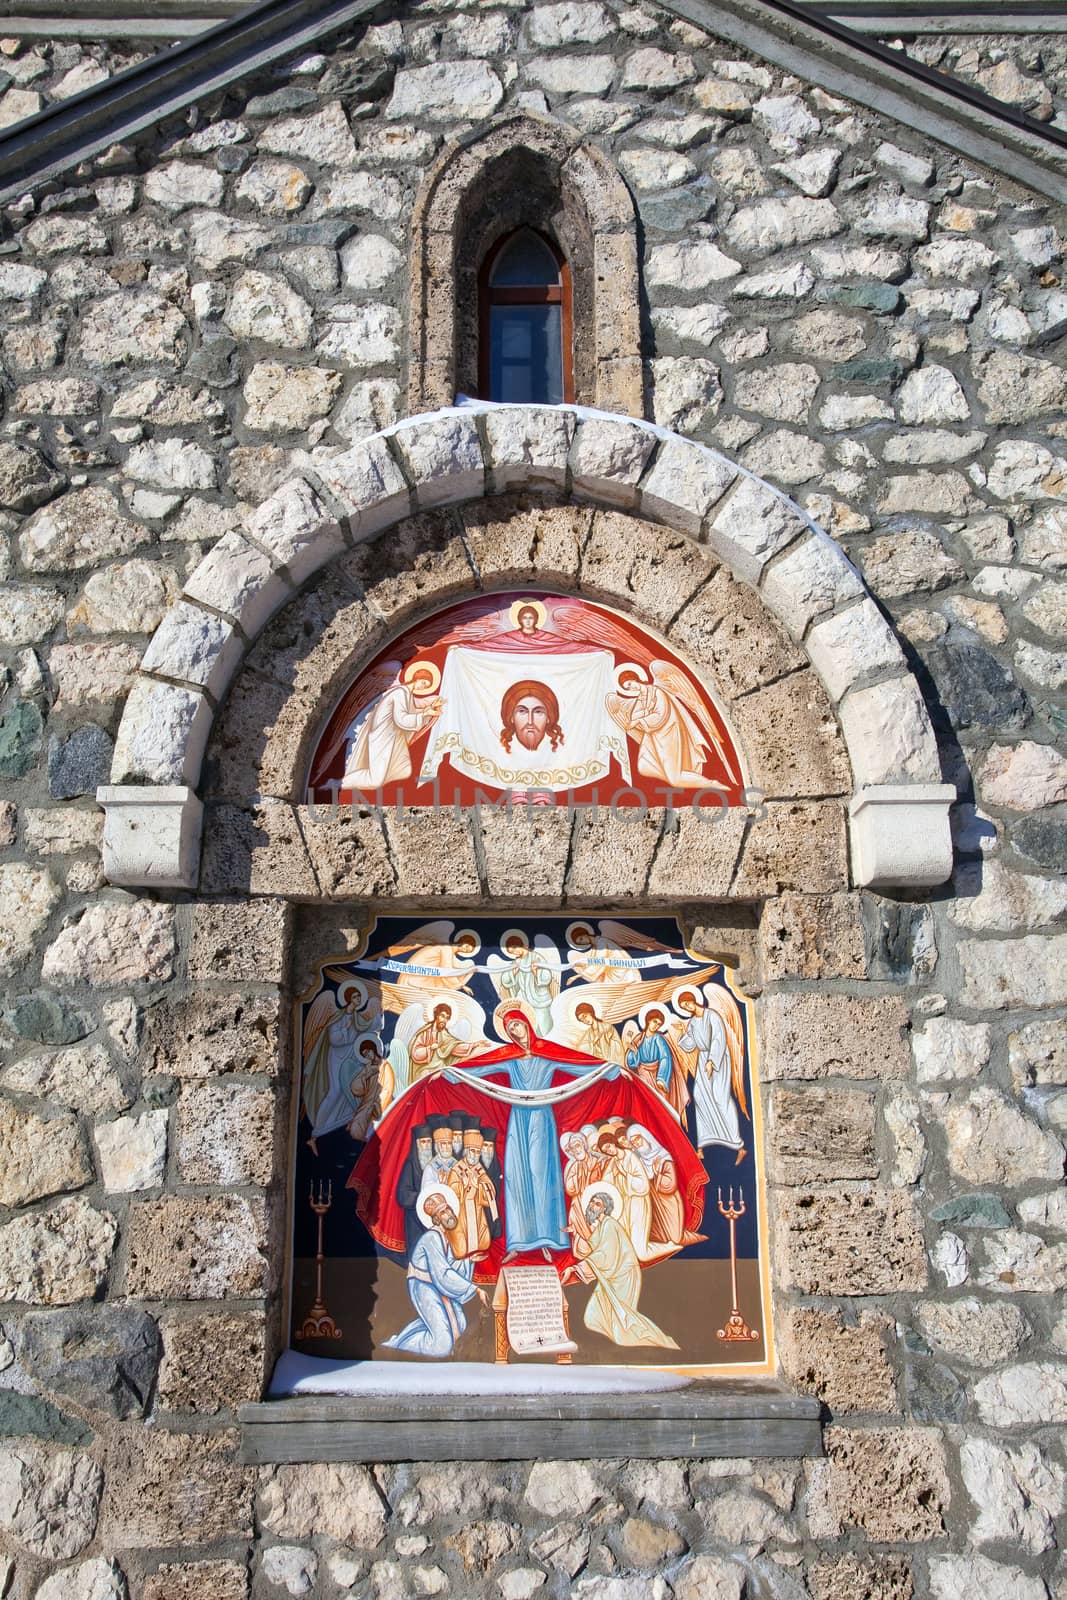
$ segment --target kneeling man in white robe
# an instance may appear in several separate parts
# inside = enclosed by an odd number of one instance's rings
[[[457,1260],[445,1234],[458,1226],[457,1199],[449,1188],[433,1187],[421,1194],[417,1209],[426,1229],[411,1251],[407,1272],[408,1290],[417,1316],[397,1334],[383,1342],[387,1347],[438,1359],[451,1356],[457,1339],[466,1330],[467,1320],[461,1306],[475,1296],[487,1307],[487,1293],[473,1284],[474,1259]]]

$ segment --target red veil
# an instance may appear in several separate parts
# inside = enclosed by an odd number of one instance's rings
[[[411,1152],[411,1131],[433,1114],[467,1113],[500,1130],[497,1154],[503,1168],[507,1161],[507,1128],[511,1107],[463,1083],[449,1083],[442,1074],[419,1081],[391,1107],[361,1153],[346,1185],[355,1191],[357,1213],[379,1245],[392,1252],[405,1253],[404,1214],[395,1197],[401,1171]],[[669,1153],[675,1165],[687,1231],[696,1232],[703,1214],[707,1173],[687,1137],[659,1095],[624,1069],[618,1079],[601,1079],[553,1108],[558,1137],[612,1116],[643,1124]],[[502,1064],[528,1053],[567,1065],[595,1063],[595,1058],[539,1037],[531,1029],[528,1050],[512,1042],[462,1062],[463,1068]],[[476,1282],[492,1282],[497,1277],[506,1247],[504,1236],[493,1242],[489,1254],[475,1269]],[[561,1270],[575,1259],[569,1250],[553,1254],[553,1261]],[[540,1251],[517,1257],[516,1262],[544,1263]],[[502,1017],[519,1016],[529,1025],[527,1014],[516,1009]],[[503,1191],[497,1199],[503,1215],[506,1200]],[[553,1083],[572,1081],[554,1074]],[[498,1079],[506,1085],[508,1075],[501,1073]]]

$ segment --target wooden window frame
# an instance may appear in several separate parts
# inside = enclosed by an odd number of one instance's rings
[[[495,305],[527,305],[560,304],[561,310],[563,404],[573,404],[575,400],[573,350],[573,305],[571,272],[566,259],[554,241],[539,229],[523,224],[502,235],[485,255],[478,275],[479,325],[478,378],[480,398],[489,399],[491,364],[490,339],[490,308]],[[491,277],[498,258],[516,236],[524,231],[535,235],[551,252],[559,271],[559,281],[556,285],[492,287]]]

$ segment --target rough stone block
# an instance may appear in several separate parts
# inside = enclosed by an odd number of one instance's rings
[[[734,711],[751,765],[751,780],[769,799],[850,793],[851,774],[844,742],[819,680],[810,672],[793,673],[746,696]]]
[[[157,1404],[166,1411],[213,1415],[222,1410],[234,1411],[239,1404],[261,1399],[265,1380],[265,1329],[262,1311],[242,1313],[164,1317],[161,1324],[163,1358],[159,1373]]]
[[[79,1197],[63,1199],[49,1209],[17,1215],[0,1228],[0,1299],[37,1305],[65,1305],[94,1296],[100,1290],[106,1278],[118,1226],[116,1218]]]
[[[761,1077],[766,1081],[836,1077],[898,1081],[908,1075],[908,1011],[898,995],[869,999],[836,994],[802,991],[789,993],[771,992],[762,998],[759,1015]]]
[[[904,1558],[896,1556],[876,1556],[867,1562],[851,1556],[821,1558],[808,1570],[807,1581],[813,1600],[866,1600],[913,1600],[914,1590],[909,1562]],[[952,1600],[960,1591],[953,1591]]]
[[[386,1533],[387,1507],[368,1467],[354,1464],[311,1464],[278,1467],[262,1484],[257,1510],[263,1527],[278,1538],[303,1539],[318,1536],[334,1540],[358,1550],[373,1550],[381,1543]]]
[[[249,1571],[242,1562],[227,1560],[197,1562],[165,1563],[145,1579],[142,1592],[143,1600],[248,1600]]]
[[[189,976],[194,979],[218,979],[238,982],[277,983],[283,981],[287,959],[290,913],[284,902],[258,900],[253,904],[230,902],[199,902],[193,906],[193,925],[188,964]]]
[[[864,599],[857,604],[816,624],[811,630],[806,645],[811,661],[835,704],[855,685],[876,674],[900,669],[903,664],[901,648],[891,628],[870,599]]]
[[[569,587],[577,580],[583,550],[594,515],[592,509],[569,504],[530,504],[510,496],[469,503],[462,508],[466,545],[482,582],[495,582],[508,576],[530,583],[558,582]]]
[[[889,680],[865,689],[851,690],[841,702],[838,713],[846,741],[857,786],[899,783],[910,781],[937,783],[940,778],[940,766],[935,739],[928,714],[913,677]]]
[[[263,1293],[269,1276],[263,1202],[234,1196],[204,1197],[168,1196],[153,1200],[135,1201],[131,1206],[127,1237],[126,1293],[132,1297],[152,1300],[245,1298]]]
[[[707,551],[685,534],[614,511],[598,511],[581,557],[581,587],[586,594],[629,609],[637,599],[642,620],[655,625],[665,626],[681,607],[709,578],[717,566]]]
[[[10,1063],[2,1075],[2,1088],[33,1095],[87,1114],[124,1110],[133,1097],[102,1044],[69,1047],[42,1055],[26,1055]],[[33,1038],[38,1042],[52,1043],[72,1031],[66,1027],[63,1009],[44,1003],[44,996],[31,996],[23,1006],[5,1018],[10,1026],[14,1019],[19,1036]]]
[[[104,1475],[98,1463],[86,1455],[65,1450],[50,1450],[35,1444],[22,1442],[0,1453],[0,1527],[22,1549],[53,1562],[75,1556],[89,1544],[96,1526]]]
[[[316,895],[318,886],[296,808],[284,801],[273,801],[247,809],[238,806],[210,805],[205,814],[199,885],[201,894],[236,894],[269,895],[280,892],[290,895]]]
[[[454,514],[429,512],[403,520],[373,544],[363,544],[336,564],[338,572],[362,586],[368,606],[389,624],[398,625],[417,605],[441,605],[453,595],[468,595],[476,581]]]
[[[168,1433],[157,1430],[140,1430],[133,1433],[116,1433],[109,1446],[106,1463],[107,1485],[102,1516],[102,1536],[114,1547],[132,1549],[197,1545],[251,1537],[252,1471],[236,1463],[237,1435],[228,1431],[209,1435]]]
[[[104,1304],[89,1304],[69,1309],[28,1314],[19,1325],[19,1358],[43,1389],[72,1400],[90,1410],[120,1419],[141,1415],[147,1407],[160,1359],[161,1345],[159,1330],[153,1318],[140,1309]]]
[[[867,975],[867,960],[858,896],[845,894],[833,895],[803,895],[787,892],[766,904],[760,923],[760,934],[765,979],[769,982],[787,978],[815,979],[835,977],[862,978]]]
[[[961,940],[958,946],[962,985],[958,1000],[962,1006],[976,1009],[1017,1007],[1024,1008],[1042,1008],[1067,1003],[1067,934],[1033,935],[1013,940]]]
[[[752,817],[744,841],[740,865],[731,892],[743,897],[760,898],[790,890],[819,894],[843,888],[848,879],[844,810],[839,801],[775,801],[764,806],[765,815]]]
[[[411,490],[383,435],[373,435],[340,454],[315,458],[315,475],[348,520],[352,536],[358,539],[366,538],[407,515],[411,508]]]
[[[185,1183],[209,1185],[270,1184],[274,1176],[275,1152],[281,1149],[276,1095],[270,1090],[230,1080],[220,1083],[197,1082],[183,1084],[178,1102],[175,1140],[179,1178]]]
[[[820,615],[863,593],[862,581],[835,541],[825,534],[814,533],[772,563],[764,573],[761,591],[763,599],[794,639],[801,639],[811,623]]]
[[[782,1247],[783,1284],[806,1294],[851,1296],[891,1294],[900,1290],[921,1290],[926,1286],[927,1272],[921,1224],[912,1197],[902,1192],[867,1185],[836,1189],[821,1187],[794,1191],[778,1190],[778,1232]]]
[[[167,613],[150,641],[141,663],[143,670],[166,678],[177,679],[207,691],[216,701],[221,700],[243,654],[244,646],[237,636],[233,625],[222,618],[184,601],[178,601]]]
[[[711,519],[707,534],[710,545],[736,576],[752,584],[756,584],[769,560],[801,535],[810,531],[811,524],[795,506],[756,478],[744,477],[739,480],[728,498]]]
[[[673,902],[680,898],[724,898],[729,894],[747,823],[747,813],[741,808],[720,809],[716,807],[702,810],[698,818],[691,808],[675,812],[676,826],[665,829],[648,878],[647,893]]]
[[[113,784],[144,783],[196,786],[212,720],[210,703],[199,689],[161,683],[140,676],[135,682],[126,703],[115,746],[110,778]]]
[[[274,561],[285,568],[294,584],[299,584],[336,556],[346,546],[340,527],[330,517],[325,506],[305,480],[298,477],[287,482],[252,512],[248,520],[249,533],[256,542],[267,550]]]
[[[184,996],[172,996],[148,1012],[146,1031],[146,1052],[150,1070],[184,1079],[198,1079],[228,1073],[277,1075],[280,1070],[279,1024],[282,1003],[277,993],[253,994],[244,989],[233,993],[194,992]]]
[[[483,853],[488,894],[522,902],[540,900],[558,903],[562,895],[565,869],[569,858],[572,820],[566,809],[517,806],[511,812],[482,810],[477,825]]]
[[[168,1111],[163,1108],[97,1123],[94,1131],[102,1182],[108,1193],[122,1193],[157,1187],[163,1183],[167,1149]]]
[[[185,586],[184,596],[223,613],[239,624],[247,639],[255,639],[272,615],[294,595],[293,587],[283,576],[275,571],[267,555],[235,531],[224,535],[194,571]]]
[[[884,1337],[891,1324],[877,1314],[863,1313],[855,1324],[846,1323],[840,1311],[801,1307],[786,1307],[778,1324],[779,1353],[789,1381],[803,1392],[819,1396],[835,1413],[892,1413],[898,1408],[893,1372],[886,1354]]]
[[[618,821],[605,812],[595,820],[591,810],[585,808],[578,815],[574,830],[565,886],[568,901],[584,899],[601,903],[638,897],[643,893],[661,837],[663,818],[662,812],[630,813],[632,820]]]
[[[392,430],[391,437],[402,454],[413,489],[415,503],[421,510],[481,495],[485,485],[485,465],[475,413],[460,412],[437,415],[431,420],[402,425]]]
[[[103,728],[89,722],[74,730],[68,737],[49,736],[47,757],[49,793],[53,799],[64,800],[93,794],[98,785],[105,783],[113,763],[114,754],[111,738]],[[12,729],[19,743],[23,728]],[[30,728],[31,741],[36,744],[36,730]],[[14,764],[26,770],[20,757]],[[135,680],[134,689],[145,680]],[[181,723],[180,711],[175,721]],[[165,740],[167,730],[160,730]]]
[[[935,1429],[855,1429],[833,1428],[826,1431],[825,1442],[831,1465],[831,1497],[842,1523],[860,1528],[876,1542],[911,1543],[933,1540],[945,1531],[944,1516],[950,1505],[951,1494],[941,1433]]]
[[[340,899],[369,896],[391,897],[396,894],[396,875],[390,856],[382,816],[373,810],[340,809],[335,816],[323,809],[321,822],[313,822],[308,815],[308,807],[302,807],[296,812],[302,821],[302,833],[321,896]]]
[[[470,902],[480,899],[481,888],[471,820],[468,816],[457,818],[452,812],[408,811],[401,817],[395,808],[384,811],[385,836],[396,884],[395,892],[399,898],[460,897]]]
[[[1064,1167],[1064,1148],[1053,1132],[1042,1128],[1020,1108],[989,1086],[978,1086],[964,1099],[954,1101],[942,1115],[951,1171],[970,1184],[1018,1187],[1043,1179],[1060,1180]]]
[[[96,987],[122,987],[137,983],[167,980],[172,974],[175,951],[174,908],[149,901],[132,901],[125,897],[119,900],[101,900],[89,907],[78,922],[64,928],[45,954],[41,972],[47,982],[82,981]]]
[[[726,567],[722,567],[678,615],[668,630],[671,639],[711,673],[710,687],[731,700],[809,664],[802,651],[790,641],[753,590],[735,580]]]
[[[697,445],[673,438],[661,445],[639,488],[639,508],[642,513],[665,522],[670,526],[699,538],[710,509],[719,502],[737,476],[737,469],[723,458]]]
[[[626,508],[636,505],[638,484],[656,444],[656,437],[651,431],[635,423],[597,416],[584,418],[580,421],[571,452],[572,485],[575,495],[586,495]]]
[[[875,1149],[875,1099],[872,1091],[809,1088],[797,1089],[776,1087],[771,1094],[768,1133],[769,1172],[773,1182],[785,1184],[809,1184],[878,1177],[878,1162]]]
[[[216,720],[203,763],[200,789],[205,798],[247,804],[253,790],[277,800],[299,803],[306,791],[308,744],[316,729],[318,707],[309,694],[264,677],[246,667],[232,687]]]
[[[487,409],[482,415],[488,450],[489,487],[492,494],[499,494],[513,487],[540,488],[560,488],[565,484],[568,456],[576,425],[575,414],[556,407],[518,406]]]
[[[0,1097],[0,1205],[23,1206],[50,1195],[77,1189],[92,1181],[92,1172],[78,1119],[66,1113],[58,1113],[46,1119],[29,1110],[23,1111],[6,1097]]]

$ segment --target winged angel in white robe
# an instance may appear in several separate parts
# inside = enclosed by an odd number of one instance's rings
[[[440,682],[440,670],[430,661],[415,661],[404,667],[398,660],[388,660],[359,678],[343,704],[336,735],[319,756],[311,779],[312,787],[322,779],[342,743],[347,744],[341,788],[371,793],[392,783],[412,777],[411,743],[438,718],[444,702],[434,693]]]
[[[676,789],[698,789],[719,787],[703,773],[710,749],[714,748],[732,781],[737,781],[718,730],[713,726],[692,683],[681,669],[667,660],[652,660],[646,677],[644,670],[633,662],[622,665],[616,671],[617,692],[607,695],[606,704],[610,715],[638,745],[637,769],[640,774]]]
[[[376,1086],[369,1081],[368,1062],[359,1048],[370,1040],[377,1048],[381,1014],[375,998],[369,994],[369,986],[345,972],[327,969],[325,975],[341,979],[336,997],[327,989],[318,995],[308,1011],[303,1034],[303,1102],[311,1127],[310,1146],[317,1152],[316,1139],[352,1121],[364,1106],[369,1093],[381,1092],[383,1112],[387,1105],[391,1088],[384,1077]]]
[[[524,931],[514,928],[505,931],[499,943],[504,955],[491,954],[487,960],[490,978],[501,1002],[524,1001],[531,1009],[539,1036],[548,1039],[552,1025],[552,1005],[560,990],[561,959],[557,946],[545,934],[537,934],[532,943]]]

